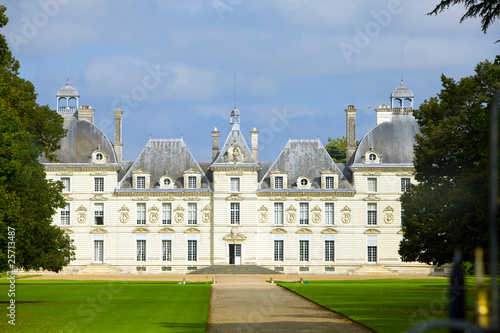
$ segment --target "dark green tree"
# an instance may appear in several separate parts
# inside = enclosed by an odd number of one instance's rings
[[[328,143],[325,147],[325,148],[333,160],[337,163],[345,163],[346,161],[346,151],[347,141],[345,137],[344,136],[340,138],[332,139],[330,136],[328,139]]]
[[[486,34],[487,30],[500,15],[500,1],[494,0],[486,0],[482,1],[476,0],[441,0],[439,4],[435,8],[432,12],[428,13],[428,15],[436,15],[441,12],[447,9],[451,6],[458,4],[462,4],[466,8],[466,12],[461,18],[460,23],[469,18],[481,17],[481,27],[483,32]]]
[[[32,269],[43,269],[58,271],[68,264],[70,259],[74,259],[74,248],[69,237],[58,227],[52,224],[52,218],[58,208],[64,206],[64,200],[60,193],[63,184],[46,180],[45,167],[38,162],[42,153],[53,161],[55,157],[54,152],[59,148],[58,143],[66,133],[62,127],[63,119],[47,106],[38,106],[34,87],[30,82],[19,77],[19,63],[13,56],[8,47],[5,37],[0,34],[0,270],[9,270],[13,268]],[[5,14],[6,8],[0,4],[0,29],[9,22]],[[15,262],[7,260],[11,254],[15,254]],[[15,243],[15,247],[9,246],[9,242]]]
[[[500,87],[500,57],[494,63],[487,61],[478,64],[475,70],[475,75],[464,78],[457,82],[443,75],[441,79],[443,87],[438,96],[425,101],[414,114],[420,126],[421,134],[416,136],[415,159],[415,178],[420,183],[411,187],[401,198],[404,215],[402,219],[404,238],[400,245],[399,253],[405,260],[437,264],[451,263],[454,249],[462,249],[464,261],[474,261],[474,249],[479,246],[486,247],[488,243],[488,200],[489,180],[488,176],[489,154],[489,122],[491,109]]]

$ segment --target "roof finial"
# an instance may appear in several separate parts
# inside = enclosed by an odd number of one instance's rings
[[[234,108],[236,108],[236,74],[235,70],[233,71],[234,77]]]
[[[401,48],[401,86],[403,86],[403,53],[404,55],[403,48],[403,43],[402,41]]]

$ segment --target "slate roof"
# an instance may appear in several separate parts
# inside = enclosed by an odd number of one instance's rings
[[[249,148],[241,132],[240,128],[239,123],[232,124],[232,126],[224,145],[220,151],[212,166],[235,166],[235,165],[243,167],[259,167],[259,165],[253,157]],[[230,159],[229,152],[228,152],[231,147],[237,145],[242,149],[242,152],[245,160],[240,163],[229,162],[227,159]]]
[[[96,126],[85,120],[78,120],[75,114],[67,114],[64,118],[63,128],[67,129],[67,135],[61,139],[60,144],[61,148],[55,152],[58,163],[90,163],[92,154],[95,150],[99,149],[105,152],[107,156],[107,164],[112,164],[117,163],[117,157],[113,145],[105,133]],[[44,156],[39,160],[43,163],[49,162]]]
[[[129,169],[118,185],[119,189],[132,189],[132,173],[140,168],[150,173],[150,188],[154,188],[158,187],[160,178],[167,173],[174,181],[177,188],[184,188],[184,172],[193,168],[202,174],[202,188],[208,189],[210,184],[204,172],[189,150],[183,139],[150,139],[142,151],[137,159]]]
[[[381,165],[394,164],[402,165],[403,164],[413,164],[415,139],[415,135],[420,133],[419,125],[413,116],[401,116],[399,117],[394,117],[391,122],[384,122],[375,127],[364,136],[357,148],[354,157],[354,162],[353,166],[367,166],[364,162],[363,156],[372,148],[377,153],[381,156]],[[371,163],[369,166],[373,166]]]
[[[296,184],[298,177],[304,175],[311,180],[313,189],[317,189],[321,188],[321,172],[329,170],[339,173],[339,189],[349,189],[350,187],[342,172],[334,162],[327,152],[319,139],[305,140],[290,139],[285,146],[276,161],[271,165],[261,181],[260,186],[261,189],[270,189],[270,173],[274,170],[280,169],[288,172],[288,189],[293,188]]]

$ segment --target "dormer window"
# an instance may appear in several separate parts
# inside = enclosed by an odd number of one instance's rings
[[[374,150],[372,146],[368,152],[367,151],[363,157],[365,163],[380,164],[381,162],[381,158],[382,156],[375,151]]]
[[[278,169],[277,169],[270,172],[270,182],[271,188],[276,189],[283,189],[288,188],[288,178],[287,180],[288,172],[286,171]]]
[[[299,177],[297,181],[297,188],[302,189],[310,189],[311,187],[311,180],[307,177],[303,175],[304,176]]]
[[[132,173],[133,175],[133,187],[137,189],[145,189],[150,188],[150,173],[147,171],[143,169],[137,169]]]
[[[338,187],[338,179],[339,177],[338,172],[330,170],[326,170],[322,172],[321,173],[321,188],[324,189],[334,189]]]
[[[106,153],[100,149],[93,151],[91,158],[92,158],[92,163],[97,164],[105,164],[107,161],[107,157],[108,157]]]
[[[184,172],[184,187],[188,189],[196,189],[201,188],[201,182],[202,172],[197,169],[193,167],[193,168],[190,169]]]
[[[163,188],[170,189],[174,188],[174,182],[172,178],[166,174],[160,178],[159,183],[160,188]]]
[[[283,176],[275,176],[274,179],[274,188],[277,189],[283,189]]]

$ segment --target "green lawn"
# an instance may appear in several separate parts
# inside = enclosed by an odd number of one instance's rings
[[[411,280],[386,279],[382,280],[319,281],[307,284],[289,283],[278,283],[283,286],[325,307],[342,314],[380,333],[389,332],[402,332],[425,321],[436,319],[444,319],[448,317],[448,279],[417,279]],[[467,308],[472,310],[474,301],[472,294],[471,279],[467,283],[466,300]]]
[[[181,285],[170,282],[122,281],[79,281],[57,280],[17,280],[15,292],[16,315],[15,328],[8,323],[7,308],[10,298],[8,294],[9,286],[3,278],[0,283],[0,332],[12,331],[16,332],[126,332],[130,331],[145,332],[205,332],[209,304],[210,284],[191,284]]]

